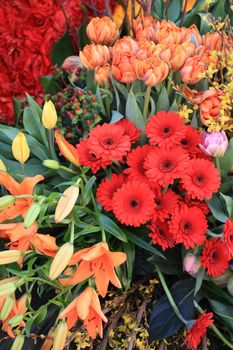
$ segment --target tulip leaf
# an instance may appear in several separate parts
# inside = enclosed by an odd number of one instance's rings
[[[53,63],[59,65],[57,66],[61,66],[65,59],[66,58],[69,56],[75,55],[75,54],[71,40],[69,35],[68,32],[64,32],[66,33],[57,41],[52,50],[51,55],[51,59]]]
[[[165,87],[163,87],[159,95],[156,107],[157,112],[160,111],[164,110],[169,111],[170,109],[170,104],[169,100],[168,93]]]
[[[98,221],[99,223],[106,232],[108,232],[114,236],[118,239],[124,242],[127,242],[127,238],[125,234],[115,222],[104,214],[100,214],[98,217]]]
[[[83,204],[85,207],[89,203],[91,199],[92,189],[96,181],[96,177],[93,175],[88,181],[85,186],[83,196]]]
[[[229,146],[224,156],[220,158],[219,157],[221,172],[223,175],[227,174],[227,173],[233,165],[233,139],[232,137],[229,143]]]
[[[233,330],[233,307],[228,304],[225,304],[213,299],[208,299],[213,310],[216,315],[220,317],[225,324],[232,330]]]
[[[220,192],[220,196],[224,199],[226,207],[228,213],[230,218],[232,218],[233,214],[233,201],[232,197],[225,195],[221,193]]]
[[[206,200],[206,202],[208,205],[210,209],[213,216],[219,221],[223,223],[225,223],[228,218],[228,216],[227,216],[223,205],[219,198],[216,194],[213,194],[212,198],[210,200]]]
[[[139,107],[135,96],[132,91],[132,90],[129,91],[126,103],[126,107],[125,112],[127,120],[128,119],[135,124],[137,128],[144,130],[145,128],[145,122],[143,118],[143,116]]]

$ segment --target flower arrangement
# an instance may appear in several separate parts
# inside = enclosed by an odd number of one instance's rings
[[[208,349],[209,345],[232,349],[233,274],[232,269],[233,250],[232,187],[232,67],[233,41],[229,17],[219,19],[217,2],[201,5],[186,1],[179,4],[177,18],[158,18],[160,12],[174,16],[174,2],[132,1],[117,8],[113,16],[94,17],[88,23],[80,39],[82,46],[78,56],[69,56],[61,63],[62,75],[51,81],[63,83],[59,92],[51,85],[41,106],[29,95],[16,126],[0,125],[1,160],[0,165],[0,235],[2,246],[0,253],[1,276],[0,287],[0,318],[6,341],[12,338],[12,349],[21,349],[33,340],[35,348],[59,350],[75,346],[79,349],[161,349],[166,338],[168,346],[171,338],[171,349]],[[198,14],[204,21],[199,29],[191,20]],[[203,34],[203,24],[212,30]],[[124,19],[118,22],[122,10]]]

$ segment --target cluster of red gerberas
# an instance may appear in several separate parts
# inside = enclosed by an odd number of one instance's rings
[[[81,165],[90,167],[95,174],[100,168],[104,169],[113,162],[117,165],[120,172],[104,179],[97,189],[97,199],[106,211],[112,211],[121,224],[137,227],[145,224],[149,229],[153,243],[161,246],[163,250],[173,247],[177,244],[183,244],[187,250],[200,246],[202,267],[212,276],[219,276],[227,269],[229,260],[233,255],[233,245],[231,241],[233,224],[230,220],[226,223],[223,237],[207,240],[207,233],[208,224],[206,216],[209,210],[204,200],[212,197],[213,193],[217,192],[220,186],[220,175],[213,163],[211,158],[202,152],[199,146],[201,142],[201,133],[190,126],[186,126],[178,113],[162,111],[151,117],[146,127],[146,134],[150,143],[142,146],[134,146],[140,133],[130,121],[122,120],[115,124],[104,124],[93,129],[86,140],[81,141],[77,147],[79,152]]]

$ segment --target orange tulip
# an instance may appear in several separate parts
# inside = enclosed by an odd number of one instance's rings
[[[68,318],[67,319],[68,330],[74,325],[79,317],[84,323],[85,328],[86,327],[87,331],[92,339],[96,339],[97,331],[101,338],[103,333],[102,321],[107,322],[107,318],[103,313],[101,309],[100,302],[98,296],[96,292],[92,287],[88,286],[78,297],[74,299],[71,303],[59,316],[60,319]]]
[[[194,84],[201,80],[200,74],[204,72],[205,71],[207,66],[205,62],[202,60],[202,56],[204,55],[196,55],[198,56],[191,57],[187,59],[184,65],[180,71],[181,76],[181,80],[186,83]]]
[[[190,28],[182,27],[180,28],[181,40],[182,43],[186,41],[187,41],[194,44],[196,46],[198,46],[202,44],[202,38],[197,27],[194,24],[189,27]]]
[[[155,36],[155,41],[159,43],[164,43],[168,45],[175,44],[179,44],[181,41],[181,35],[180,28],[178,27],[172,22],[168,20],[162,20],[159,24],[158,28],[156,29]]]
[[[95,71],[95,80],[99,85],[103,85],[109,82],[110,82],[110,66],[109,64],[105,64],[105,65],[101,67],[97,67]]]
[[[88,69],[91,70],[95,70],[96,67],[102,66],[110,61],[110,52],[108,47],[104,45],[100,45],[90,44],[91,45],[86,45],[83,50],[84,51],[80,51],[80,60],[83,65]]]
[[[138,40],[143,39],[147,39],[153,41],[155,41],[155,36],[156,26],[158,22],[152,17],[150,16],[138,16],[137,18],[133,20],[133,27],[136,39]]]
[[[187,58],[191,57],[195,55],[195,45],[193,43],[186,41],[184,42],[180,45],[185,52],[186,54],[186,58]]]
[[[208,98],[216,95],[218,93],[214,90],[211,90],[199,91],[192,89],[190,89],[187,85],[184,90],[184,86],[180,85],[176,87],[176,90],[182,92],[184,96],[191,104],[195,104],[197,105],[201,104],[204,100]]]
[[[55,134],[56,143],[57,143],[59,149],[62,156],[78,167],[79,167],[80,163],[79,162],[79,154],[77,150],[74,146],[67,142],[63,136],[56,131]]]
[[[11,194],[15,196],[24,195],[32,195],[34,188],[36,184],[44,179],[44,176],[39,175],[32,177],[26,177],[20,184],[12,177],[7,173],[0,172],[0,184],[4,186]],[[24,217],[28,209],[34,202],[32,198],[18,198],[11,207],[5,209],[0,212],[0,222],[7,220],[13,219],[19,216],[23,216]]]
[[[135,71],[137,75],[138,79],[140,79],[144,81],[145,85],[150,86],[154,86],[159,83],[163,81],[167,76],[169,71],[168,65],[162,60],[158,57],[154,56],[150,56],[152,57],[144,61],[137,61],[135,64]]]
[[[183,45],[176,44],[172,45],[160,44],[156,46],[156,53],[159,53],[160,58],[168,64],[172,71],[176,71],[181,69],[181,68],[184,64],[186,60],[187,56],[186,52],[182,46]]]
[[[86,33],[91,42],[95,44],[98,44],[110,46],[118,36],[119,32],[115,23],[109,17],[105,16],[103,17],[98,17],[92,18],[86,28]]]
[[[204,125],[208,126],[210,121],[212,120],[216,120],[220,117],[220,113],[221,101],[219,97],[219,95],[216,91],[216,94],[205,99],[200,105],[200,116],[202,121]]]
[[[80,263],[72,279],[72,284],[76,284],[81,282],[93,275],[95,280],[97,289],[102,297],[105,297],[106,295],[110,280],[112,284],[118,288],[121,288],[121,284],[115,272],[114,268],[120,265],[125,262],[126,258],[126,254],[122,252],[110,252],[107,242],[100,242],[92,247],[83,249],[75,253],[71,259],[68,265],[73,265],[80,261]]]
[[[203,44],[207,49],[211,50],[222,51],[223,47],[226,46],[227,41],[227,37],[226,34],[217,32],[212,32],[214,33],[208,33],[203,36]]]
[[[139,50],[137,54],[137,58],[144,60],[143,59],[151,57],[154,53],[156,49],[157,45],[152,41],[145,39],[139,39],[138,44]]]

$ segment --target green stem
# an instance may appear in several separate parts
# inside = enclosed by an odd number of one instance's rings
[[[233,343],[231,342],[226,338],[225,337],[214,324],[211,324],[210,327],[213,331],[219,338],[220,339],[221,339],[223,343],[231,349],[233,349]],[[194,303],[197,310],[201,313],[205,312],[204,311],[196,301],[194,302],[196,303]]]
[[[78,175],[76,174],[78,173],[69,168],[61,165],[58,167],[70,173]]]
[[[163,275],[158,266],[159,265],[156,265],[156,269],[161,283],[169,301],[170,305],[171,305],[174,312],[181,321],[186,325],[187,325],[187,321],[184,319],[179,310],[173,298],[167,285]]]
[[[147,121],[148,110],[150,98],[151,89],[151,86],[147,86],[146,92],[145,95],[144,105],[143,112],[143,117],[146,125]]]
[[[25,163],[20,163],[21,165],[22,172],[24,176],[26,175],[25,172]]]
[[[70,243],[73,244],[74,240],[74,219],[72,219],[71,222],[71,226],[70,239]]]
[[[215,157],[215,162],[216,166],[220,173],[221,175],[221,170],[220,161],[218,156]]]
[[[172,83],[173,73],[174,72],[170,71],[168,77],[167,92],[168,96],[170,96],[172,87]]]
[[[102,227],[101,230],[102,238],[102,242],[106,242],[106,236],[105,231]]]
[[[58,159],[57,158],[56,153],[55,155],[54,142],[54,129],[50,129],[48,130],[49,134],[49,143],[51,155],[54,160]]]

